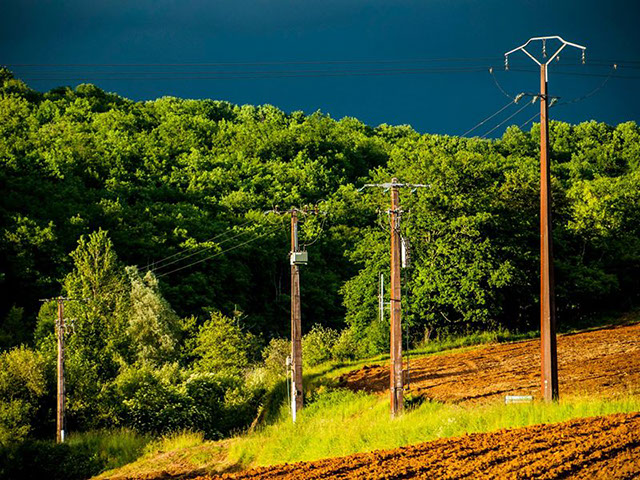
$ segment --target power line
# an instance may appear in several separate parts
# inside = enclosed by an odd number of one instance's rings
[[[194,249],[199,248],[198,246],[192,246],[156,261],[152,262],[153,267],[152,271],[158,268],[165,268],[160,266],[159,265],[170,259]],[[216,235],[199,243],[207,243],[215,240],[221,237],[228,235],[232,230],[230,229],[226,231]],[[250,220],[242,224],[232,228],[241,228],[253,222],[254,221]],[[210,248],[212,247],[204,247],[203,251]],[[170,263],[176,263],[172,262]]]
[[[473,127],[461,135],[461,137],[465,137],[465,136],[479,127],[499,114],[511,105],[515,103],[515,99],[505,105],[497,111],[477,124]]]
[[[6,66],[19,67],[197,67],[230,66],[265,66],[288,65],[334,65],[357,64],[391,64],[414,63],[455,62],[483,61],[492,60],[501,60],[501,57],[479,57],[473,58],[469,57],[463,58],[458,57],[405,59],[381,59],[367,60],[363,59],[347,60],[329,60],[325,61],[319,60],[307,60],[297,61],[293,60],[279,61],[235,62],[216,62],[184,63],[180,62],[170,63],[7,63]]]
[[[521,129],[540,115],[540,114],[538,111],[537,113],[522,124],[518,127]]]
[[[150,271],[155,272],[162,269],[191,257],[198,255],[215,247],[222,245],[239,237],[244,235],[249,232],[245,230],[238,233],[232,237],[226,238],[216,244],[205,247],[200,250],[190,254],[182,257],[160,266],[150,269]]]
[[[245,66],[272,66],[295,65],[365,65],[388,64],[403,64],[446,63],[483,62],[502,61],[502,57],[453,57],[431,58],[397,59],[375,59],[329,60],[286,60],[264,61],[210,62],[160,62],[156,63],[148,62],[114,63],[116,62],[93,63],[89,62],[85,63],[6,63],[5,65],[11,67],[34,68],[32,67],[47,68],[63,67],[67,68],[90,67],[112,68],[117,67],[222,67]],[[608,66],[613,64],[633,66],[633,68],[640,68],[640,60],[620,59],[589,59],[586,65],[600,66],[604,64]],[[564,62],[570,66],[573,62]]]
[[[268,235],[279,229],[279,227],[268,230],[260,235],[244,242],[233,246],[225,250],[221,251],[209,256],[173,270],[158,275],[158,278],[160,278],[182,270],[201,263],[205,261],[219,256],[228,252],[255,241]]]
[[[501,122],[493,128],[484,134],[481,138],[485,138],[491,133],[503,125],[512,118],[514,117],[523,110],[533,104],[528,102],[527,102],[519,109],[514,113]]]
[[[609,74],[600,85],[591,91],[584,95],[580,97],[575,98],[571,100],[559,103],[558,105],[565,105],[570,104],[577,103],[586,99],[594,95],[605,86],[612,77],[617,70],[617,65],[614,64]]]
[[[155,76],[151,73],[141,76],[129,76],[125,73],[111,74],[107,72],[103,75],[77,76],[59,76],[55,77],[33,76],[24,76],[20,79],[27,81],[58,81],[73,80],[77,81],[98,80],[115,80],[119,81],[142,80],[205,80],[248,79],[307,78],[338,77],[355,76],[374,76],[438,74],[457,73],[474,73],[482,71],[487,67],[460,67],[458,68],[416,69],[357,70],[345,70],[337,71],[333,70],[317,71],[253,72],[242,73],[220,72],[210,73],[200,75],[176,73],[169,76]]]
[[[494,67],[490,67],[489,70],[488,70],[492,78],[494,83],[501,93],[508,98],[514,101],[515,101],[515,98],[507,93],[502,87],[499,83],[494,73],[493,68]]]

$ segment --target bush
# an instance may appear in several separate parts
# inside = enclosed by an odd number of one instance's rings
[[[13,442],[19,442],[26,438],[30,432],[39,407],[39,402],[46,392],[46,384],[44,359],[39,353],[25,347],[20,347],[0,354],[0,445],[6,445]]]
[[[357,350],[357,355],[360,357],[367,357],[389,352],[390,344],[390,325],[386,322],[374,321],[366,328],[364,338],[360,343]]]
[[[285,339],[273,338],[263,350],[262,355],[267,376],[267,382],[270,383],[280,380],[286,377],[287,370],[286,361],[291,352],[291,342]]]
[[[256,346],[256,340],[254,336],[243,331],[234,319],[230,319],[218,312],[212,312],[210,319],[205,322],[198,332],[194,354],[199,357],[197,364],[199,370],[223,375],[240,376],[250,363]]]
[[[323,327],[319,325],[315,325],[310,332],[305,335],[302,339],[302,344],[303,360],[304,364],[311,367],[325,362],[331,359],[333,347],[339,336],[338,332],[332,329]]]
[[[140,432],[163,433],[191,427],[194,418],[191,399],[182,383],[183,374],[177,366],[168,366],[162,369],[153,369],[149,367],[134,366],[125,370],[117,378],[113,387],[117,406],[119,402],[119,418],[122,423]]]
[[[345,328],[340,334],[331,351],[332,359],[339,361],[348,361],[358,358],[359,340],[357,333],[353,328]]]
[[[57,444],[50,441],[37,441],[29,440],[24,442],[0,448],[0,478],[13,479],[19,479],[78,480],[89,478],[101,472],[104,467],[98,455],[85,444],[71,445],[67,443]]]

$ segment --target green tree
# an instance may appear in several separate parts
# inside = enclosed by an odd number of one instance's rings
[[[0,354],[0,446],[6,446],[10,443],[18,443],[26,438],[33,428],[37,412],[42,407],[40,402],[46,393],[45,362],[43,357],[37,352],[26,347],[22,346]]]

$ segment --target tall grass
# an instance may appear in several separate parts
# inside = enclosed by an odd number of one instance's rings
[[[461,406],[428,402],[406,412],[399,418],[391,420],[387,398],[341,390],[334,390],[322,394],[303,410],[296,424],[291,423],[284,409],[280,422],[265,428],[261,431],[238,439],[230,447],[229,460],[244,465],[261,465],[317,459],[379,449],[394,448],[444,437],[536,424],[558,422],[574,418],[640,410],[640,397],[632,396],[610,399],[570,397],[553,404],[536,403],[511,405]]]
[[[72,450],[80,450],[90,452],[94,458],[101,466],[103,470],[116,468],[131,462],[138,458],[145,450],[146,445],[150,442],[151,437],[126,429],[119,430],[97,430],[79,433],[75,433],[69,436],[67,443]]]
[[[201,432],[193,432],[188,430],[184,430],[165,435],[157,440],[153,441],[146,445],[145,450],[145,454],[150,455],[175,451],[201,445],[204,441],[204,434]]]

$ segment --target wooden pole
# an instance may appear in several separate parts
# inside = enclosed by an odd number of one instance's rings
[[[64,373],[64,302],[62,298],[58,299],[57,337],[58,345],[57,368],[57,412],[56,423],[57,429],[56,440],[58,444],[64,442],[65,431],[64,427],[65,415],[65,396]]]
[[[303,403],[302,351],[301,342],[301,307],[299,266],[292,262],[291,267],[291,330],[292,348],[291,352],[292,366],[292,416],[294,423],[296,420],[297,412],[302,409]],[[291,214],[291,253],[298,252],[298,222],[297,211],[294,209]]]
[[[390,379],[391,413],[392,417],[399,415],[403,409],[402,350],[401,303],[401,243],[399,227],[400,216],[399,207],[399,189],[397,185],[397,179],[393,177],[391,189],[391,208],[390,215],[391,237],[391,261],[390,324]]]
[[[541,382],[542,394],[545,402],[551,402],[559,399],[557,359],[555,304],[552,240],[550,166],[548,155],[549,151],[548,126],[548,115],[547,68],[546,64],[542,64],[540,70],[541,79],[540,108],[540,150],[541,154],[540,165],[540,245],[541,279],[540,283],[541,352]]]

